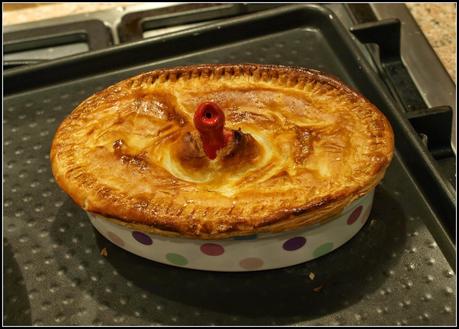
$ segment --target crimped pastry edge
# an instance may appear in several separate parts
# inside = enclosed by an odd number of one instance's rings
[[[367,190],[360,195],[349,196],[348,198],[344,198],[334,203],[332,207],[324,209],[320,207],[314,214],[310,213],[306,215],[298,215],[280,222],[270,225],[262,226],[256,229],[235,231],[231,232],[212,234],[201,233],[200,235],[189,235],[173,231],[162,230],[151,225],[127,222],[112,217],[108,217],[101,214],[102,218],[114,224],[119,225],[128,229],[165,237],[176,238],[184,238],[200,240],[218,240],[227,239],[235,237],[251,235],[263,233],[284,233],[306,227],[325,224],[335,219],[335,216],[341,213],[345,208],[372,191],[379,182],[378,178]],[[380,176],[384,176],[383,172]]]
[[[184,237],[200,239],[222,239],[237,236],[268,232],[274,233],[296,229],[302,227],[323,223],[340,212],[348,205],[375,187],[383,177],[393,155],[393,133],[389,123],[377,108],[363,96],[334,77],[316,70],[278,65],[238,64],[223,64],[219,65],[202,65],[184,66],[168,69],[157,70],[141,74],[120,82],[90,97],[78,106],[86,106],[100,94],[114,92],[121,86],[129,88],[152,82],[157,79],[161,81],[187,76],[193,78],[204,74],[208,75],[213,74],[221,75],[248,74],[257,76],[261,79],[268,79],[273,76],[279,77],[284,76],[283,85],[293,87],[305,80],[311,80],[343,91],[365,101],[372,110],[378,112],[384,120],[384,136],[389,142],[390,147],[384,153],[386,161],[377,169],[370,181],[364,186],[360,186],[352,191],[343,190],[339,193],[295,209],[281,209],[272,215],[256,227],[248,225],[246,229],[229,230],[222,232],[217,231],[209,232],[195,232],[188,226],[178,225],[174,227],[175,222],[166,229],[161,228],[161,223],[151,219],[152,224],[135,223],[135,218],[123,219],[115,219],[112,214],[118,211],[111,209],[111,214],[88,205],[86,199],[88,192],[82,194],[74,183],[66,181],[61,174],[55,156],[56,134],[53,140],[50,157],[54,176],[61,188],[78,204],[87,211],[97,213],[112,221],[129,228],[170,237]],[[120,209],[119,213],[126,213],[125,209]],[[64,120],[58,130],[67,122]],[[81,193],[74,193],[75,190]]]

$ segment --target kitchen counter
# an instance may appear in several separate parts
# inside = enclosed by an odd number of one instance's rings
[[[455,83],[457,78],[456,74],[456,3],[448,3],[434,4],[430,3],[428,4],[407,4],[407,6],[416,20],[421,29],[427,38]]]
[[[406,5],[409,9],[455,83],[456,81],[456,3],[434,3],[420,4],[410,3]],[[96,3],[92,4],[86,3],[30,4],[4,4],[3,21],[4,25],[16,24],[68,15],[72,15],[126,6],[138,5],[141,3]]]

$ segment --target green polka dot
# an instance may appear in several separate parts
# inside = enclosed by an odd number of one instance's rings
[[[188,260],[183,256],[178,254],[173,253],[169,253],[166,255],[166,259],[171,263],[175,265],[183,266],[187,264],[188,264]]]
[[[332,242],[328,242],[324,244],[323,244],[314,250],[314,257],[319,257],[324,255],[329,252],[333,249],[333,244]]]

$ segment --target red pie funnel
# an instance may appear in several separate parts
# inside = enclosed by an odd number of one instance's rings
[[[226,146],[230,135],[224,133],[225,116],[224,113],[216,103],[212,102],[206,102],[199,105],[194,116],[194,123],[196,128],[199,132],[203,145],[204,151],[208,157],[212,160],[216,158],[218,150]]]

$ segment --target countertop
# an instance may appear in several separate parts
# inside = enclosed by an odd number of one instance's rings
[[[456,3],[408,3],[406,4],[443,64],[456,84]],[[124,6],[138,5],[141,3],[134,3],[62,3],[40,4],[28,3],[30,4],[4,4],[3,19],[3,24],[7,25],[23,23],[55,17],[68,15],[72,15]]]
[[[456,3],[439,3],[435,4],[431,3],[427,4],[414,4],[408,3],[407,6],[420,27],[455,83],[456,83],[456,63]]]

